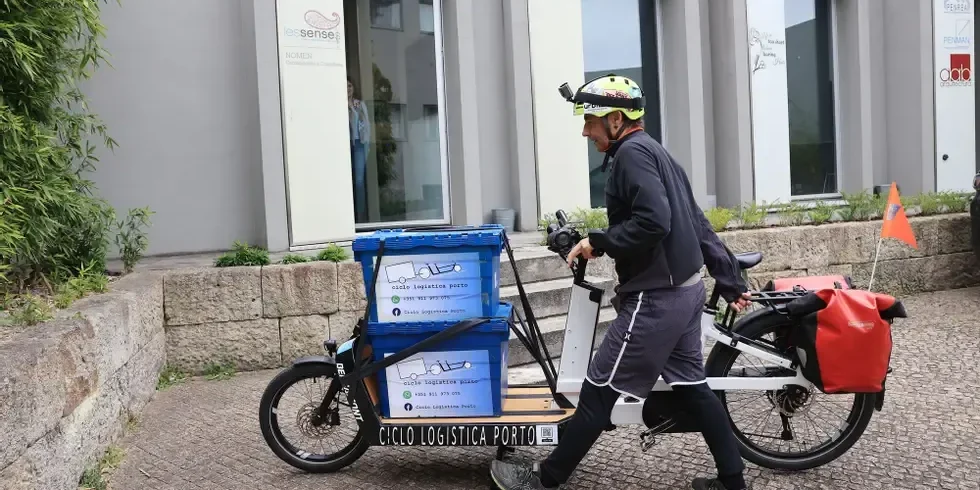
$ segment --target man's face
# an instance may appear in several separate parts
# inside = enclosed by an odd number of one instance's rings
[[[606,151],[610,144],[609,134],[603,124],[602,118],[590,114],[584,116],[584,122],[582,135],[592,141],[599,152]],[[616,132],[621,124],[620,113],[614,112],[607,116],[612,133]]]

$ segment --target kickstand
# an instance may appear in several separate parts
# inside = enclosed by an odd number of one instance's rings
[[[505,454],[513,453],[517,450],[513,447],[501,445],[497,448],[495,459],[503,461]]]

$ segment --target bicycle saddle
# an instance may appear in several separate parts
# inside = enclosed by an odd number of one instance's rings
[[[734,254],[741,269],[749,269],[757,265],[761,262],[763,258],[763,254],[760,252],[747,252],[743,253]]]

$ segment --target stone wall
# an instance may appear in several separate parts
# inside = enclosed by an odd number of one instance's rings
[[[127,275],[111,284],[109,292],[84,298],[60,313],[54,320],[30,327],[0,327],[0,470],[0,488],[23,490],[75,489],[85,468],[93,464],[122,433],[131,414],[138,414],[153,395],[160,371],[165,362],[162,275],[149,273]]]
[[[881,221],[835,223],[816,226],[782,227],[724,232],[719,234],[733,252],[761,251],[764,255],[763,262],[749,272],[751,285],[757,289],[773,278],[813,275],[841,274],[851,276],[856,288],[867,288],[882,225]],[[901,296],[915,293],[960,288],[980,285],[980,265],[971,250],[969,213],[909,218],[919,249],[911,248],[903,242],[890,238],[882,241],[873,287],[875,291]],[[713,284],[708,279],[709,292]]]
[[[209,363],[231,362],[237,369],[250,370],[280,367],[303,355],[322,353],[323,339],[347,340],[366,303],[360,264],[351,261],[341,263],[317,262],[256,267],[208,268],[168,272],[164,282],[167,358],[172,365],[191,373],[201,373]],[[751,285],[757,289],[773,278],[807,275],[841,274],[851,276],[856,287],[867,287],[882,221],[830,223],[817,226],[777,227],[722,232],[720,236],[734,252],[762,251],[765,256],[762,263],[750,271]],[[969,250],[969,214],[961,214],[909,218],[918,241],[918,250],[890,238],[882,243],[874,290],[899,295],[980,285],[980,266]],[[605,257],[590,264],[589,274],[615,278],[612,261]],[[713,280],[706,280],[710,292]]]
[[[211,363],[231,362],[239,370],[265,369],[284,365],[303,355],[323,353],[323,339],[347,340],[366,305],[359,263],[317,261],[297,264],[184,270],[169,272],[164,281],[164,310],[168,359],[171,364],[187,372],[200,373]]]

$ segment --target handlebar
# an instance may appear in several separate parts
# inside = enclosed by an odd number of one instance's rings
[[[585,237],[570,221],[567,213],[560,209],[555,213],[558,223],[552,223],[547,226],[547,248],[559,255],[565,262],[570,251]],[[574,282],[579,283],[584,281],[588,259],[578,256],[572,266]],[[707,308],[714,309],[718,303],[721,294],[716,284],[711,293]],[[600,257],[605,254],[600,250],[596,250],[593,256]]]
[[[585,238],[582,234],[569,220],[567,215],[564,210],[559,209],[555,214],[559,224],[552,223],[547,226],[547,246],[549,250],[556,253],[565,261],[572,250],[581,240]],[[572,266],[574,281],[577,283],[584,281],[588,259],[578,256]],[[600,250],[594,250],[593,256],[600,257],[605,254]]]

